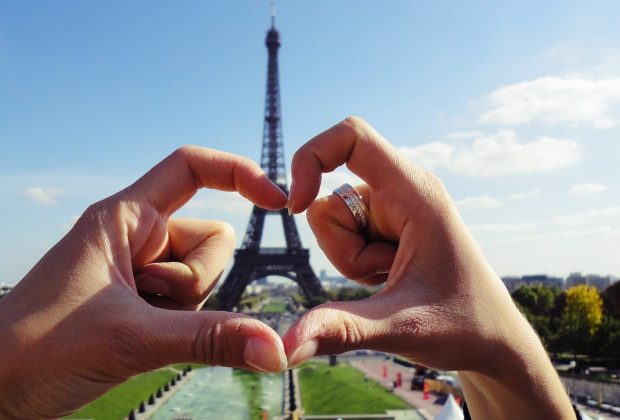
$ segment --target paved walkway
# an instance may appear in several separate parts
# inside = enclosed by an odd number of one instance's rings
[[[372,379],[387,387],[389,383],[396,380],[396,374],[401,373],[403,386],[394,390],[394,393],[410,404],[416,407],[424,415],[428,418],[432,418],[441,410],[442,405],[433,403],[438,398],[434,395],[430,394],[430,400],[424,400],[422,391],[415,391],[410,390],[410,386],[414,373],[414,369],[405,367],[401,365],[396,364],[391,361],[373,358],[350,360],[350,365],[367,374]],[[387,379],[383,378],[383,365],[387,365]]]
[[[189,371],[185,376],[181,376],[181,380],[176,380],[176,386],[170,387],[170,391],[164,391],[161,398],[155,398],[155,405],[150,405],[145,403],[145,407],[146,411],[143,413],[139,413],[137,408],[134,409],[135,419],[138,420],[145,420],[150,418],[160,407],[164,403],[173,395],[186,384],[187,380],[192,377],[196,370]],[[183,372],[170,366],[169,369],[177,372],[175,373],[181,373]]]

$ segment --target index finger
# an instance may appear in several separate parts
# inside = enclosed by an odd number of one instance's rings
[[[146,201],[162,214],[171,214],[188,201],[198,189],[205,187],[226,191],[237,191],[258,206],[275,211],[285,206],[287,198],[284,192],[267,177],[258,164],[248,159],[233,154],[196,146],[183,146],[167,157],[144,175],[127,189],[128,193]]]
[[[320,186],[322,172],[330,172],[345,163],[350,170],[361,178],[372,188],[385,187],[385,179],[391,179],[399,170],[399,162],[402,158],[393,146],[363,120],[356,117],[349,117],[310,140],[295,153],[292,163],[292,182],[289,198],[289,210],[293,213],[298,213],[306,209],[317,196]],[[303,178],[303,182],[296,181]]]

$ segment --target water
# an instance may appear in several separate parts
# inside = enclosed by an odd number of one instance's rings
[[[190,419],[197,420],[243,419],[260,418],[262,410],[267,409],[270,418],[281,413],[282,401],[283,379],[281,375],[254,374],[221,367],[211,367],[195,370],[193,376],[186,381],[182,387],[155,412],[151,419],[156,420]]]

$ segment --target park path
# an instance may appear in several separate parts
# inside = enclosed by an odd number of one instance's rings
[[[442,405],[433,403],[438,398],[430,393],[430,400],[424,400],[422,391],[410,390],[410,386],[414,373],[414,369],[410,368],[394,363],[390,360],[386,360],[377,358],[362,358],[349,360],[350,365],[366,374],[372,379],[378,382],[385,387],[390,383],[395,380],[398,372],[402,375],[402,387],[394,389],[394,393],[413,406],[414,406],[427,418],[431,419],[442,409]],[[383,377],[383,366],[387,365],[387,379]]]
[[[187,380],[191,378],[195,374],[195,370],[187,372],[185,376],[181,376],[181,380],[176,380],[176,385],[171,387],[169,391],[164,391],[162,397],[155,399],[155,404],[151,405],[145,403],[145,407],[146,411],[142,413],[137,412],[137,407],[134,411],[135,417],[136,420],[146,420],[150,418],[160,407],[162,405],[180,389],[187,383]],[[177,373],[182,373],[182,371],[175,368],[170,365],[167,369],[174,371]]]

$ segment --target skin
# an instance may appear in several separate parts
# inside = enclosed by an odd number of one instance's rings
[[[164,160],[130,187],[88,208],[69,233],[49,251],[0,304],[0,347],[4,362],[0,364],[0,418],[57,418],[75,411],[112,387],[139,373],[177,362],[193,362],[275,372],[286,368],[281,338],[265,324],[238,314],[219,312],[189,312],[200,306],[214,286],[235,246],[234,234],[231,227],[221,222],[170,219],[170,215],[192,197],[198,188],[205,187],[240,193],[260,206],[271,209],[283,208],[287,198],[264,174],[254,162],[232,155],[198,147],[183,147]]]
[[[384,284],[382,290],[368,299],[355,302],[332,302],[321,305],[303,315],[283,338],[291,367],[314,355],[334,354],[356,349],[371,349],[395,353],[435,369],[458,370],[468,406],[473,418],[531,419],[574,418],[572,407],[557,375],[537,335],[519,312],[499,278],[492,269],[469,233],[446,189],[434,175],[417,167],[399,155],[391,145],[360,118],[351,117],[314,138],[295,153],[292,166],[293,181],[288,207],[293,214],[307,209],[307,218],[320,246],[330,260],[345,276],[365,284]],[[356,187],[370,210],[370,226],[362,233],[343,200],[335,194],[316,200],[322,172],[329,172],[344,164],[367,183]]]
[[[239,314],[220,312],[191,312],[201,306],[220,276],[235,243],[231,227],[221,222],[169,218],[202,187],[238,192],[261,207],[277,210],[287,204],[286,197],[253,162],[233,155],[197,147],[183,147],[164,160],[130,187],[88,208],[70,232],[52,248],[0,304],[0,337],[2,360],[12,362],[0,364],[0,418],[55,418],[71,413],[132,375],[177,362],[195,362],[273,372],[298,364],[315,354],[330,354],[362,348],[393,352],[434,368],[458,370],[473,418],[574,418],[570,403],[537,336],[515,307],[502,284],[470,236],[446,190],[437,178],[400,157],[393,147],[363,121],[352,117],[312,139],[295,154],[289,208],[294,214],[307,209],[308,219],[322,249],[343,275],[367,284],[385,284],[383,290],[365,301],[327,303],[308,312],[281,338],[265,324]],[[367,183],[356,187],[370,209],[370,227],[361,233],[344,202],[334,195],[316,200],[322,174],[345,164]]]

